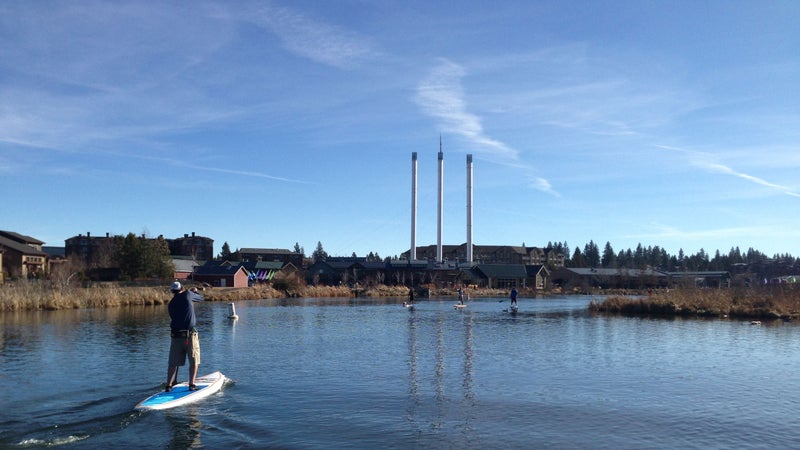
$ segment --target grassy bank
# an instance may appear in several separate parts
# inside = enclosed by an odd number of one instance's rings
[[[89,288],[57,288],[42,282],[18,282],[0,287],[0,310],[5,311],[34,310],[45,310],[110,307],[133,305],[155,305],[167,303],[171,297],[166,288],[144,287],[127,287],[112,285],[101,285]]]
[[[47,310],[129,306],[138,305],[160,305],[168,303],[172,296],[167,287],[163,286],[151,287],[130,287],[112,283],[99,283],[85,288],[72,286],[63,288],[44,282],[30,282],[22,281],[0,286],[0,311]],[[350,297],[354,295],[353,291],[345,286],[293,286],[284,290],[279,290],[272,287],[259,285],[245,288],[207,288],[201,292],[206,300],[228,302],[248,300],[277,298]],[[402,286],[391,286],[379,285],[358,290],[358,297],[407,297],[409,288]],[[470,291],[473,297],[492,295],[508,296],[507,292],[499,290]],[[456,291],[451,289],[432,291],[431,295],[441,296],[456,295]]]
[[[109,307],[141,305],[159,305],[168,303],[173,296],[167,287],[131,287],[110,283],[99,283],[86,288],[78,287],[60,288],[45,282],[17,282],[0,286],[0,311],[48,310]],[[302,287],[290,292],[276,290],[269,286],[256,286],[244,288],[205,288],[201,293],[207,301],[223,301],[227,302],[258,299],[297,297],[337,297],[352,296],[352,292],[347,287]]]
[[[601,302],[592,302],[589,309],[596,312],[616,313],[630,315],[721,317],[770,320],[779,319],[789,320],[800,318],[800,288],[776,286],[774,287],[718,289],[677,289],[665,291],[657,291],[649,295],[637,297],[623,296],[612,296]]]

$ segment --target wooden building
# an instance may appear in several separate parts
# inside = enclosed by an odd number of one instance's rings
[[[45,274],[47,259],[47,254],[42,251],[43,242],[31,237],[8,231],[0,231],[0,253],[2,253],[3,264],[0,269],[11,278],[43,277]]]
[[[236,288],[248,286],[248,278],[249,274],[243,265],[234,263],[224,262],[223,263],[215,262],[196,267],[192,275],[193,282],[204,283],[214,287],[232,287]]]

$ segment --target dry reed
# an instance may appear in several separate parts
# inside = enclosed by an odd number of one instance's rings
[[[675,289],[655,292],[647,296],[632,297],[622,296],[612,296],[601,302],[591,302],[590,311],[636,315],[694,316],[709,317],[731,317],[761,319],[792,319],[800,317],[800,289],[792,286],[770,286],[755,288],[708,289]]]
[[[0,311],[39,310],[48,310],[105,307],[135,305],[156,305],[168,302],[171,296],[166,289],[150,287],[125,287],[112,284],[100,284],[85,288],[70,287],[66,288],[55,287],[46,282],[27,282],[8,283],[0,288]]]

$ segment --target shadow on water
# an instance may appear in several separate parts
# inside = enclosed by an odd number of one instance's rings
[[[12,434],[3,432],[0,438],[0,447],[7,448],[35,448],[61,446],[79,443],[88,439],[109,433],[116,433],[128,427],[140,414],[131,409],[124,412],[108,415],[102,414],[102,409],[114,398],[109,398],[75,405],[67,410],[60,410],[53,412],[46,412],[23,421],[4,422],[0,424],[0,428],[20,430]]]

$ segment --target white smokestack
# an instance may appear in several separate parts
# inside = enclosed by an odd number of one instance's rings
[[[472,263],[473,259],[472,230],[472,226],[473,212],[472,208],[473,192],[473,186],[472,188],[473,181],[472,176],[473,172],[472,163],[472,155],[468,153],[466,162],[467,164],[467,207],[466,230],[467,234],[466,239],[467,239],[466,250],[466,259],[468,263]]]
[[[417,260],[416,251],[416,235],[417,213],[417,152],[412,152],[412,168],[411,209],[411,236],[409,260]]]
[[[443,218],[443,156],[441,139],[440,135],[440,150],[438,154],[438,215],[437,238],[437,249],[436,262],[443,262],[442,238]]]

